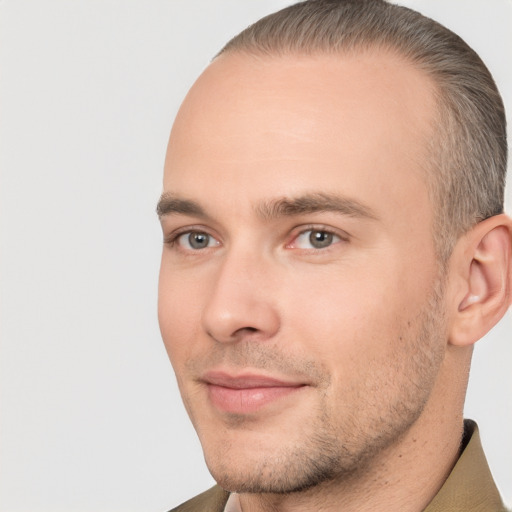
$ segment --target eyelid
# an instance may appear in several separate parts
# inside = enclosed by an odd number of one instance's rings
[[[163,243],[171,247],[175,247],[178,243],[179,238],[184,235],[194,233],[202,233],[206,234],[217,241],[219,246],[221,243],[219,236],[213,233],[211,229],[201,225],[191,225],[178,228],[172,231],[168,234],[164,234]],[[194,252],[198,252],[197,248]]]
[[[346,231],[340,230],[326,225],[312,224],[298,227],[293,230],[292,240],[286,244],[285,248],[317,252],[320,251],[324,252],[333,246],[338,244],[341,242],[348,242],[351,237]],[[340,240],[324,248],[316,248],[312,247],[308,249],[293,247],[293,245],[299,237],[310,231],[315,231],[328,233],[339,238]]]
[[[291,240],[285,244],[285,248],[316,252],[329,250],[329,248],[342,242],[348,242],[352,237],[345,231],[321,224],[300,225],[292,230]],[[324,248],[316,248],[312,247],[307,249],[292,247],[298,237],[309,231],[316,231],[328,233],[341,239],[335,242],[331,245]],[[204,233],[211,237],[217,242],[216,246],[223,245],[220,237],[211,229],[203,225],[186,225],[173,230],[168,234],[164,234],[163,243],[171,247],[178,246],[178,240],[181,236],[192,233]],[[183,251],[190,252],[199,252],[214,248],[215,246],[202,249],[189,250],[182,248]]]

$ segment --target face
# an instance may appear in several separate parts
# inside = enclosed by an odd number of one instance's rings
[[[255,57],[233,54],[220,57],[204,72],[185,99],[172,131],[168,149],[160,214],[164,238],[159,289],[159,324],[187,411],[199,436],[210,472],[225,489],[243,492],[292,492],[354,473],[368,465],[401,437],[421,414],[435,382],[444,348],[441,299],[432,235],[432,213],[423,172],[434,109],[430,80],[394,56],[378,53],[349,57]]]

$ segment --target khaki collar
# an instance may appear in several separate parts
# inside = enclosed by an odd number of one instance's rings
[[[464,420],[464,434],[461,446],[461,454],[447,479],[434,498],[423,512],[497,512],[506,511],[493,479],[482,448],[478,427],[472,420]]]

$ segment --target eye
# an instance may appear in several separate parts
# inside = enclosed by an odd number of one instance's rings
[[[323,249],[341,241],[341,237],[329,231],[320,229],[310,229],[305,231],[304,231],[297,236],[291,245],[291,247],[301,249]]]
[[[213,237],[207,233],[198,231],[190,231],[192,232],[183,233],[176,238],[176,241],[178,245],[187,250],[199,250],[219,245],[219,242]]]

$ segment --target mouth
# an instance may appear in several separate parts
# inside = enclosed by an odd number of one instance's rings
[[[247,414],[254,413],[266,406],[279,401],[303,389],[307,384],[300,382],[283,380],[263,375],[251,374],[231,375],[223,372],[214,371],[205,373],[202,379],[207,388],[209,401],[220,411],[233,414]]]

